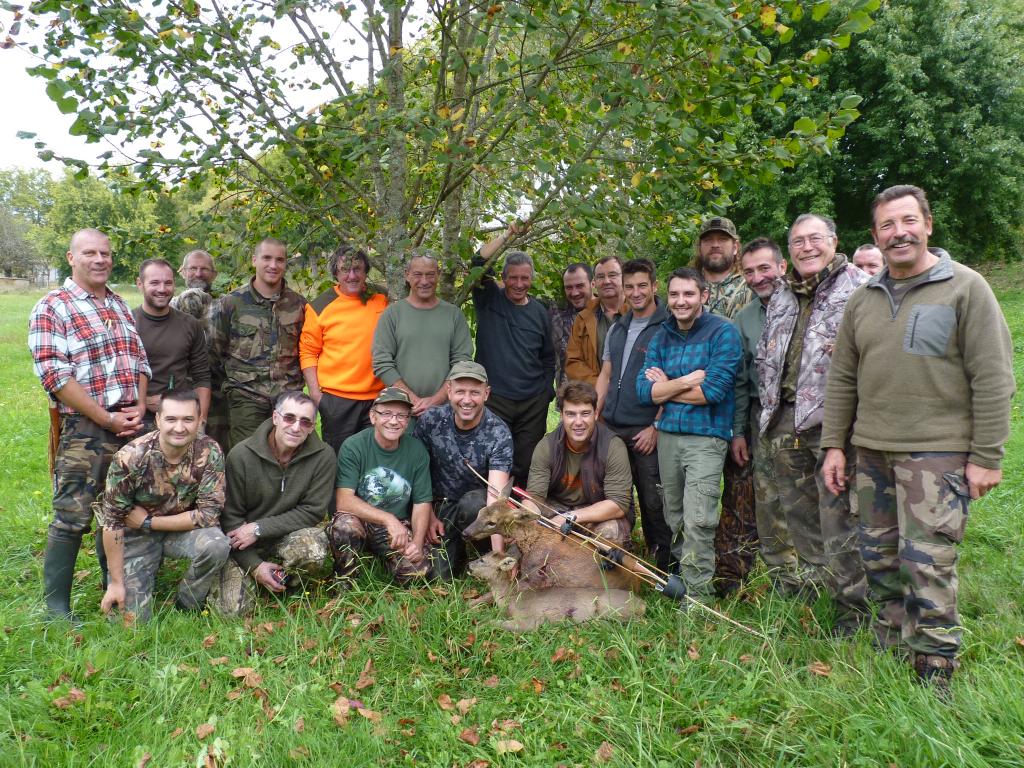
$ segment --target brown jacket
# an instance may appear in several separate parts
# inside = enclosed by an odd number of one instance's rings
[[[579,312],[573,324],[566,352],[565,365],[565,379],[582,381],[595,385],[601,369],[603,350],[597,350],[597,312],[601,311],[600,298],[595,298],[590,300],[585,308]],[[619,314],[623,314],[630,308],[624,301]]]

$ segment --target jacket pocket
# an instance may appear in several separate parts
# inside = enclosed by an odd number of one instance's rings
[[[904,337],[904,351],[912,354],[926,356],[944,356],[951,336],[956,324],[956,310],[950,305],[936,305],[920,304],[913,307],[908,317]]]

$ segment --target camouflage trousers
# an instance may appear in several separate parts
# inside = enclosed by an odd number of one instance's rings
[[[89,419],[81,416],[66,416],[63,420],[55,462],[53,504],[54,518],[49,527],[51,534],[58,533],[80,537],[89,530],[93,516],[92,505],[102,493],[113,454],[132,438],[120,438],[104,429]]]
[[[663,486],[665,518],[673,534],[671,549],[673,557],[679,562],[679,573],[689,593],[698,598],[710,598],[714,592],[711,584],[715,567],[714,541],[719,521],[719,506],[722,470],[728,445],[726,441],[717,437],[671,433],[659,430],[658,441],[659,468]]]
[[[856,484],[861,520],[860,542],[872,600],[877,604],[876,634],[882,645],[893,646],[904,643],[916,653],[954,658],[961,644],[962,634],[957,607],[957,545],[962,541],[967,521],[970,496],[964,473],[967,454],[946,452],[890,453],[859,448]]]
[[[727,594],[739,588],[754,565],[758,548],[758,532],[755,514],[755,502],[753,482],[753,466],[750,460],[742,467],[733,460],[731,454],[727,453],[723,469],[723,486],[720,518],[715,537],[714,546],[716,562],[714,580],[718,591]]]
[[[326,579],[331,574],[330,549],[323,525],[296,530],[272,541],[262,542],[254,549],[264,560],[280,565],[291,578],[298,579],[298,583]],[[215,611],[224,617],[239,617],[251,615],[254,611],[258,593],[262,590],[253,577],[245,572],[233,559],[229,558],[214,580],[210,593],[210,604]]]
[[[359,555],[365,550],[381,559],[396,582],[404,584],[412,580],[429,578],[434,575],[433,560],[438,556],[431,544],[425,543],[423,549],[424,558],[418,563],[414,563],[390,546],[390,538],[385,527],[365,522],[353,515],[339,512],[327,527],[327,534],[334,557],[334,572],[338,577],[353,578],[358,571]],[[411,532],[411,522],[403,521],[407,529]]]
[[[480,509],[487,505],[487,488],[472,489],[458,499],[443,499],[434,503],[435,514],[444,526],[444,533],[441,538],[441,544],[433,549],[433,570],[436,577],[449,580],[461,575],[465,570],[468,561],[467,543],[461,533],[476,520]],[[488,551],[490,546],[489,540],[473,542],[476,552]]]
[[[790,538],[798,555],[802,581],[809,586],[826,591],[834,598],[837,611],[837,624],[852,627],[865,622],[869,612],[866,600],[867,587],[864,567],[858,545],[858,520],[849,503],[849,494],[832,495],[825,487],[821,475],[824,454],[820,448],[820,428],[797,435],[793,433],[793,406],[782,408],[780,422],[765,433],[766,460],[773,462],[780,504],[785,516]],[[847,463],[849,488],[856,462],[852,460]]]
[[[179,584],[177,599],[179,606],[192,609],[202,609],[215,577],[227,560],[230,550],[228,537],[218,528],[212,527],[178,532],[145,532],[125,529],[124,542],[124,564],[125,610],[134,614],[138,621],[147,621],[152,615],[152,596],[156,574],[165,557],[190,560],[189,566]]]
[[[229,446],[225,447],[225,454],[236,445],[253,434],[263,422],[270,418],[273,410],[273,402],[268,398],[257,398],[247,396],[236,389],[228,389],[224,395],[224,400],[227,406],[229,424],[227,429]]]
[[[798,556],[789,533],[786,517],[780,504],[773,453],[765,436],[759,436],[750,443],[755,497],[755,516],[761,558],[769,572],[769,576],[776,590],[783,594],[792,595],[799,591],[801,583],[798,573]],[[752,433],[757,435],[760,410],[759,405],[754,405],[751,414]]]

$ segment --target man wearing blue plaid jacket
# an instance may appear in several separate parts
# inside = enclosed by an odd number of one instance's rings
[[[662,410],[656,422],[660,473],[663,486],[665,518],[673,533],[671,550],[689,594],[697,599],[708,600],[714,595],[711,583],[715,566],[714,539],[719,517],[720,479],[732,429],[735,404],[733,390],[741,359],[741,338],[730,321],[702,310],[709,293],[702,275],[691,268],[679,268],[669,277],[667,305],[672,317],[665,321],[649,344],[643,368],[635,381],[640,403],[662,405]]]

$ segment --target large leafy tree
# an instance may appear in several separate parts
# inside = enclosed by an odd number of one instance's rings
[[[878,0],[853,2],[834,24],[792,46],[793,24],[806,15],[820,19],[829,2],[749,2],[741,0],[533,0],[527,3],[429,0],[418,18],[418,4],[389,0],[355,3],[285,0],[238,3],[156,0],[148,13],[122,0],[93,3],[39,0],[25,21],[42,37],[26,43],[48,60],[34,70],[61,111],[78,114],[72,131],[94,141],[115,141],[100,167],[106,174],[131,173],[150,185],[216,181],[218,210],[247,213],[250,240],[266,232],[292,233],[293,246],[311,251],[353,238],[378,251],[390,286],[399,289],[405,249],[424,244],[438,249],[459,278],[474,240],[517,216],[531,224],[526,238],[544,242],[551,252],[586,257],[601,241],[626,237],[668,248],[687,238],[701,212],[719,206],[751,179],[789,167],[810,151],[827,151],[854,117],[855,100],[815,102],[811,113],[791,114],[795,93],[817,86],[816,69],[825,53],[850,45],[850,34],[867,28]],[[768,131],[750,121],[756,108],[784,116]],[[447,288],[461,299],[476,274]]]
[[[734,211],[748,236],[766,232],[782,238],[789,223],[801,211],[816,210],[837,217],[842,244],[850,250],[870,237],[870,201],[879,190],[896,183],[913,183],[927,189],[936,222],[932,242],[947,248],[959,259],[970,261],[993,257],[1019,258],[1019,240],[1024,218],[1020,201],[1024,195],[1024,65],[1018,0],[991,3],[974,0],[889,0],[877,16],[877,23],[858,40],[846,56],[833,58],[821,71],[824,90],[799,95],[811,111],[829,102],[824,94],[862,93],[861,116],[837,143],[832,156],[812,158],[769,187],[753,188],[740,195]],[[771,130],[778,118],[761,114],[762,130]],[[798,28],[797,37],[813,37],[814,30]]]

